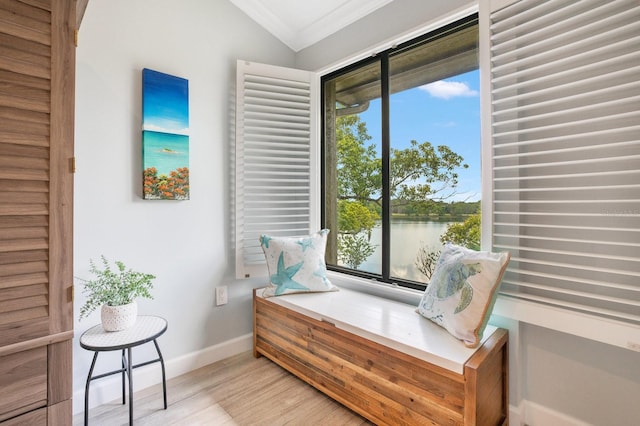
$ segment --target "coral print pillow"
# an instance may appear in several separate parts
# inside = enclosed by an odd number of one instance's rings
[[[418,313],[445,328],[450,334],[463,341],[466,346],[475,347],[479,345],[484,330],[491,314],[499,285],[511,255],[507,252],[497,253],[475,251],[449,243],[446,243],[434,270],[431,281],[424,294],[417,310]]]
[[[300,238],[280,237],[274,237],[267,235],[261,235],[260,242],[265,255],[271,281],[263,293],[264,297],[276,296],[293,293],[334,291],[339,290],[327,279],[326,272],[325,254],[327,235],[330,230],[324,229],[307,237]]]

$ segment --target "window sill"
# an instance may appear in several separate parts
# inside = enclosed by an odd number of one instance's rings
[[[521,322],[543,327],[635,351],[640,352],[640,327],[618,321],[611,320],[577,312],[568,311],[560,308],[542,305],[536,303],[499,296],[493,309],[493,315]],[[328,270],[328,277],[337,287],[342,287],[417,306],[423,294],[422,291],[404,288]]]
[[[424,292],[380,282],[333,271],[328,271],[327,276],[334,285],[361,292],[417,306]]]
[[[499,316],[526,323],[547,328],[635,351],[640,352],[640,327],[619,321],[612,320],[578,312],[569,311],[561,308],[543,305],[528,301],[499,296],[494,307],[493,315]]]

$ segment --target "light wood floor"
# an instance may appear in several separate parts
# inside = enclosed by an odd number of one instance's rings
[[[371,425],[368,421],[329,398],[265,358],[254,359],[251,352],[246,352],[167,381],[168,407],[166,411],[162,407],[162,389],[160,384],[134,393],[134,425],[177,425],[183,426],[200,425],[230,426],[235,425],[324,425]],[[128,425],[128,405],[122,405],[120,400],[90,409],[89,425]],[[74,425],[83,425],[83,414],[74,416]]]

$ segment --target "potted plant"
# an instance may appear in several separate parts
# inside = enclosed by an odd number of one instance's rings
[[[84,286],[83,291],[88,297],[80,312],[80,319],[86,317],[97,308],[101,306],[101,319],[103,327],[106,331],[118,331],[126,329],[135,323],[137,316],[137,308],[136,297],[142,297],[152,299],[153,297],[150,292],[153,286],[152,280],[157,278],[153,275],[134,271],[126,268],[123,262],[116,261],[117,271],[113,270],[105,257],[101,256],[104,269],[100,270],[92,260],[89,261],[90,267],[89,271],[96,277],[90,280],[80,279]]]

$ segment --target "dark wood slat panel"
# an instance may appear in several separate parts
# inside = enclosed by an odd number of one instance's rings
[[[70,398],[47,407],[47,426],[64,426],[73,424],[73,413],[72,408],[73,404],[73,400]],[[67,380],[71,383],[72,378],[63,377],[62,380]],[[69,366],[68,372],[72,371]],[[71,359],[71,355],[69,355],[69,359]]]
[[[26,193],[30,192],[39,193],[48,193],[49,187],[48,182],[43,180],[37,180],[33,181],[25,180],[0,179],[0,186],[1,190],[7,193],[17,192],[20,193]],[[3,221],[3,222],[10,219],[6,218]],[[19,222],[22,223],[27,223],[25,222]],[[16,226],[12,224],[11,226]],[[1,223],[0,227],[2,227]]]
[[[44,80],[50,80],[51,72],[50,68],[46,66],[42,68],[38,68],[35,64],[28,62],[22,61],[12,56],[2,56],[0,59],[0,70],[15,73],[19,75],[23,75],[26,79],[31,79],[36,78]],[[0,25],[2,25],[2,21],[0,19]],[[25,84],[25,88],[30,86]]]
[[[14,240],[9,240],[3,241],[0,247],[0,252],[13,252],[30,250],[47,249],[48,247],[48,240],[45,238],[36,238],[32,239]]]
[[[46,136],[32,135],[17,133],[9,133],[5,132],[5,133],[0,134],[0,143],[22,145],[29,146],[44,147],[48,146],[49,142],[48,138]]]
[[[36,77],[5,70],[0,68],[0,83],[7,87],[13,87],[18,94],[24,88],[40,90],[50,92],[50,79],[47,77]],[[4,120],[14,120],[20,122],[38,123],[48,125],[49,123],[49,115],[41,113],[22,110],[18,110],[6,107],[0,107],[0,117]]]
[[[21,181],[35,181],[46,182],[48,180],[48,174],[47,170],[27,169],[2,168],[0,171],[0,181],[6,180]],[[21,192],[14,188],[8,187],[0,189],[0,190],[11,193],[16,197],[12,200],[16,203],[25,203],[20,199]],[[44,191],[28,191],[31,192],[38,192],[42,193]],[[16,213],[20,215],[24,213]]]
[[[44,158],[34,158],[30,157],[14,156],[0,155],[0,168],[19,170],[22,169],[34,169],[38,171],[48,171],[49,167],[49,163],[48,159]],[[11,174],[7,172],[6,174]]]
[[[20,90],[19,94],[13,89],[0,85],[0,106],[1,106],[45,113],[50,113],[50,105],[49,100],[50,94],[48,91],[40,89],[26,89]],[[2,66],[2,56],[0,56],[0,66]]]
[[[20,43],[20,38],[5,35],[0,41],[6,41],[0,45],[0,56],[5,57],[4,64],[15,64],[12,66],[3,66],[2,69],[12,71],[16,67],[21,68],[39,68],[42,70],[38,73],[50,72],[50,64],[51,60],[50,56],[47,52],[47,46],[40,45],[41,47],[37,51],[21,49],[27,42]],[[31,86],[23,85],[20,81],[19,85],[27,88]],[[45,54],[38,54],[38,51],[45,52]],[[16,46],[16,39],[20,44]],[[31,72],[26,75],[35,75]]]
[[[39,284],[35,285],[27,286],[16,288],[0,289],[0,300],[9,300],[16,299],[22,297],[28,297],[48,294],[48,287],[44,284]]]
[[[19,145],[4,143],[0,143],[0,164],[2,167],[23,168],[32,168],[49,170],[49,150],[44,147]],[[3,129],[0,129],[0,135],[4,133]],[[12,148],[14,152],[10,152]]]
[[[47,216],[42,215],[38,215],[30,216],[25,215],[25,216],[4,216],[0,222],[0,228],[27,227],[38,227],[42,226],[44,227],[48,226],[48,220]]]
[[[15,315],[22,315],[23,312],[48,306],[48,297],[46,295],[40,295],[4,300],[0,300],[0,318],[4,315],[10,316]]]
[[[20,239],[47,238],[48,236],[47,228],[43,227],[29,227],[25,228],[0,228],[0,240]],[[2,198],[0,193],[0,200]]]
[[[0,143],[0,156],[15,156],[44,159],[48,159],[49,155],[49,149],[45,147],[40,147],[28,146],[5,143]],[[24,126],[30,126],[35,125],[34,123],[16,122],[18,124]],[[2,128],[8,120],[3,120],[0,124],[0,133],[3,131]]]
[[[13,203],[20,204],[18,203],[37,204],[46,204],[48,201],[48,194],[41,192],[30,192],[20,193],[20,198],[16,197],[16,191],[12,192],[0,192],[0,203]]]
[[[14,14],[19,15],[26,16],[34,20],[44,23],[48,26],[50,25],[51,17],[50,12],[41,8],[34,7],[26,3],[18,1],[6,0],[0,0],[0,9],[4,10],[9,11]]]
[[[0,121],[9,120],[13,120],[24,123],[27,125],[34,123],[49,125],[50,118],[49,114],[32,111],[27,111],[8,107],[4,106],[0,106]],[[46,87],[42,90],[48,90]],[[50,82],[47,80],[41,80],[43,81]],[[0,75],[3,73],[0,71]]]
[[[70,423],[71,413],[71,343],[73,324],[73,308],[68,291],[73,282],[72,269],[72,224],[73,176],[69,167],[73,152],[73,117],[75,70],[75,0],[0,0],[0,346],[0,356],[12,355],[31,348],[45,351],[44,376],[40,387],[29,386],[30,395],[41,395],[37,402],[22,401],[28,411],[49,405],[42,424],[57,424]],[[0,407],[0,415],[4,419],[21,414],[16,408]],[[6,399],[0,394],[0,405]],[[47,377],[47,356],[50,364]],[[0,391],[7,386],[0,382]],[[54,337],[65,335],[64,340]]]
[[[0,5],[0,27],[4,33],[40,43],[44,45],[51,46],[51,26],[49,23],[36,20],[27,16],[17,15],[8,10],[4,9]],[[38,9],[32,8],[37,14]]]
[[[31,204],[21,204],[17,205],[0,205],[0,216],[27,215],[46,215],[49,213],[47,205]]]
[[[73,287],[73,205],[74,177],[69,164],[74,155],[74,111],[73,107],[75,99],[75,35],[76,1],[54,1],[52,12],[52,57],[51,126],[50,206],[50,264],[49,268],[50,280],[56,291],[50,293],[50,332],[59,333],[73,329],[73,303],[69,296]]]
[[[9,418],[8,422],[14,422],[12,424],[22,426],[49,426],[45,423],[41,424],[32,424],[30,419],[34,418],[38,420],[42,418],[43,412],[45,416],[49,408],[43,405],[43,401],[38,401],[31,404],[19,407],[7,413],[3,413],[0,417],[0,421],[4,418]],[[25,416],[27,420],[23,421],[23,416]],[[33,415],[36,411],[39,415]],[[5,426],[4,421],[1,426]]]
[[[3,336],[3,344],[7,346],[0,346],[0,356],[25,350],[41,346],[48,343],[35,339],[41,339],[48,340],[47,335],[49,335],[49,322],[48,318],[39,318],[37,319],[18,322],[6,325],[0,326],[0,335]]]
[[[3,426],[48,426],[48,407],[37,408],[40,406],[37,404],[35,404],[35,410],[26,413],[17,417],[7,420],[1,424]],[[22,410],[26,410],[26,407],[21,407]],[[71,424],[70,422],[66,424]]]
[[[15,88],[18,95],[25,89],[50,91],[51,57],[46,54],[38,54],[32,51],[22,51],[12,45],[0,45],[0,53],[2,53],[0,64],[0,70],[4,70],[0,82]],[[17,38],[12,38],[16,40],[22,40]],[[10,37],[5,35],[5,39]]]
[[[65,341],[49,345],[48,348],[48,356],[49,364],[57,366],[56,368],[49,369],[48,391],[49,397],[48,405],[53,405],[65,400],[71,401],[72,391],[72,373],[73,369],[72,362],[72,340],[70,339]],[[61,422],[59,424],[65,424]]]
[[[6,325],[11,324],[16,322],[48,317],[48,310],[47,306],[40,306],[28,309],[23,309],[19,311],[13,311],[5,313],[0,312],[0,325]]]
[[[23,121],[4,119],[0,124],[0,134],[6,133],[11,135],[23,133],[26,136],[40,136],[49,137],[49,123],[31,123],[27,124]],[[3,139],[9,139],[6,135]],[[48,159],[48,154],[47,157],[43,157]]]
[[[27,262],[48,261],[48,252],[45,250],[34,250],[32,251],[10,252],[0,253],[0,267],[5,265],[9,265],[22,262]]]
[[[34,274],[32,273],[44,272],[48,271],[48,262],[44,261],[38,261],[36,262],[24,262],[4,265],[0,265],[0,277],[5,277],[11,275]]]
[[[7,355],[32,349],[73,339],[73,329],[65,332],[52,334],[48,333],[39,337],[25,338],[18,342],[0,347],[0,357]],[[34,320],[32,321],[20,323],[20,326],[25,328],[29,326],[30,323],[36,324],[38,320]]]
[[[49,0],[18,0],[22,3],[30,5],[47,11],[51,11],[51,1]]]
[[[26,286],[37,284],[48,284],[49,282],[48,273],[34,273],[32,274],[24,274],[6,277],[2,277],[4,278],[0,281],[0,289],[7,288]]]
[[[38,407],[46,406],[47,392],[47,347],[42,347],[5,356],[0,359],[0,417],[0,421]]]

